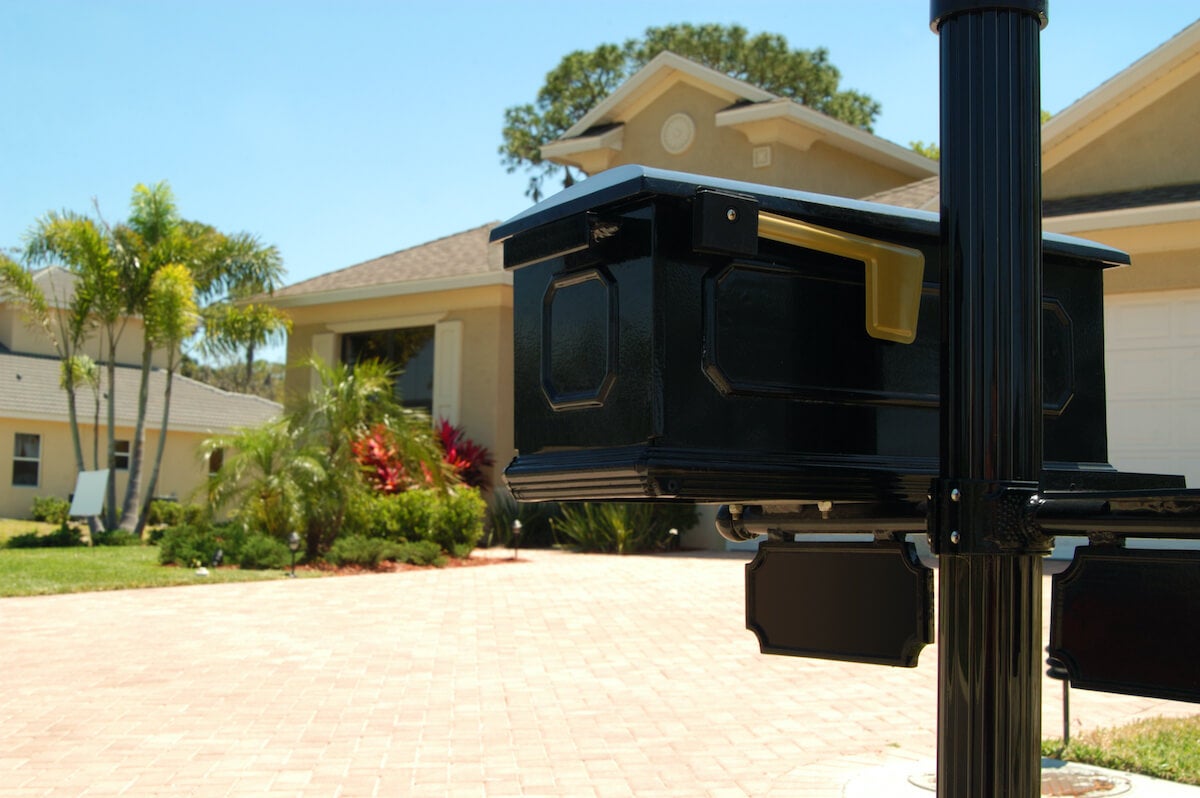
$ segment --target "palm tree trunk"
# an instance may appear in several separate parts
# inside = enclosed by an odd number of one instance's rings
[[[135,535],[140,538],[144,530],[152,501],[155,493],[166,442],[175,365],[171,363],[166,372],[166,383],[164,393],[164,403],[159,436],[153,465],[141,511],[138,517],[135,530]]]
[[[149,382],[153,349],[147,340],[143,348],[134,439],[131,445],[128,479],[124,498],[122,515],[118,528],[132,533],[136,529],[141,508],[139,503],[145,444],[145,420],[148,403]]]
[[[94,389],[94,414],[93,437],[93,469],[99,469],[99,441],[100,419],[101,405],[99,388],[97,385]]]
[[[68,384],[66,388],[68,403],[69,422],[71,430],[74,453],[75,457],[77,474],[86,470],[82,445],[81,434],[79,428],[77,405],[77,394],[73,384]],[[91,540],[95,540],[95,535],[101,530],[100,519],[96,516],[88,516],[86,520],[89,530]]]
[[[253,379],[253,368],[255,349],[254,343],[247,344],[247,350],[245,376],[243,391],[249,392]]]
[[[106,529],[115,529],[117,514],[115,474],[115,374],[116,370],[115,361],[115,343],[110,340],[108,363],[106,364],[108,393],[107,402],[107,448],[106,465],[110,473],[106,494],[105,520],[104,525]]]

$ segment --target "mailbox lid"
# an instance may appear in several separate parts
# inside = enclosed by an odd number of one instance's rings
[[[939,233],[939,216],[935,213],[833,196],[635,165],[625,165],[599,173],[529,208],[493,229],[489,238],[494,244],[557,222],[564,222],[585,213],[638,198],[655,196],[689,199],[704,189],[738,194],[754,200],[761,210],[806,220],[817,224],[851,232],[893,233],[900,238],[919,236],[936,243]],[[1054,233],[1043,233],[1043,254],[1090,262],[1098,268],[1131,263],[1128,253],[1087,240]],[[511,259],[506,245],[505,264],[506,268],[517,268],[533,260]]]

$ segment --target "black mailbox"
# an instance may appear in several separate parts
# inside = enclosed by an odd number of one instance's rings
[[[703,502],[777,502],[815,500],[922,502],[938,469],[939,332],[939,222],[936,215],[856,201],[631,166],[607,171],[557,195],[494,229],[491,239],[503,242],[505,267],[514,270],[516,456],[505,476],[518,500],[675,499]],[[1043,334],[1044,488],[1108,488],[1117,476],[1107,459],[1101,270],[1129,260],[1124,253],[1078,239],[1048,234],[1044,238]]]

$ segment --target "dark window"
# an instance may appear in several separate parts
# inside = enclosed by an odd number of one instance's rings
[[[433,403],[434,327],[430,326],[350,334],[342,336],[342,362],[351,365],[365,360],[376,359],[389,364],[400,372],[395,382],[396,395],[404,406],[423,409],[432,412]]]
[[[115,440],[114,459],[114,468],[117,470],[128,470],[130,462],[130,440]]]
[[[224,449],[215,449],[210,454],[208,460],[208,470],[210,475],[214,475],[219,472],[223,464]]]
[[[13,453],[13,468],[12,485],[17,486],[30,486],[35,487],[39,486],[40,470],[40,434],[15,433]]]

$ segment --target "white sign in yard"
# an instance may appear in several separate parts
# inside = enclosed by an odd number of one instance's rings
[[[104,498],[110,475],[109,468],[95,471],[81,471],[78,476],[69,513],[70,517],[86,517],[100,514],[103,508]]]

